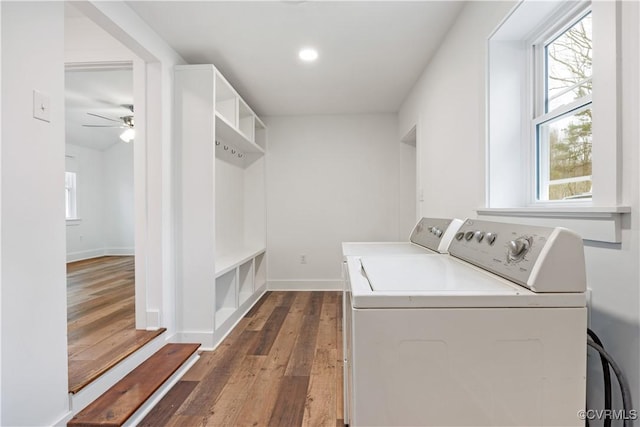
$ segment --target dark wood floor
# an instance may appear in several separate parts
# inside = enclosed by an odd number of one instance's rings
[[[343,425],[342,372],[342,305],[340,292],[267,292],[215,351],[202,353],[198,361],[146,417],[140,425],[147,426],[329,426]]]
[[[69,391],[75,393],[152,339],[163,331],[147,331],[135,329],[135,308],[134,295],[135,291],[134,256],[118,256],[116,257],[103,257],[80,261],[67,264],[67,317],[69,385]]]

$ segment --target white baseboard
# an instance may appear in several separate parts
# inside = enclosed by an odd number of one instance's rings
[[[82,251],[67,253],[67,262],[72,262],[104,256],[104,249],[100,248],[101,249],[94,249]]]
[[[275,291],[284,290],[289,290],[293,291],[297,290],[304,291],[330,291],[328,290],[336,291],[343,290],[343,280],[269,280],[267,283],[267,289]]]
[[[75,252],[67,253],[67,263],[106,256],[135,256],[135,248],[131,247],[123,247],[121,248],[101,248]]]
[[[66,427],[68,422],[72,419],[74,415],[71,411],[68,411],[64,416],[53,424],[53,426],[58,427]]]
[[[104,251],[104,255],[107,256],[134,256],[135,254],[135,248],[133,247],[115,247],[113,248],[105,248]]]
[[[186,343],[201,343],[201,351],[213,351],[235,327],[237,324],[263,295],[267,291],[264,285],[259,288],[226,320],[213,331],[186,331],[175,333],[176,340],[173,342]]]

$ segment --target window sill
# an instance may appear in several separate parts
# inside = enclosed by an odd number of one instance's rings
[[[69,226],[76,226],[81,224],[82,220],[81,218],[75,218],[71,219],[66,219],[66,225]]]
[[[622,216],[631,212],[631,208],[627,206],[546,206],[544,207],[505,208],[485,208],[477,209],[478,217],[482,219],[553,227],[559,226],[571,229],[579,234],[586,240],[610,243],[621,243]]]

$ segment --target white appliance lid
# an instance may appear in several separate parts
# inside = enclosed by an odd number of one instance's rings
[[[343,242],[342,245],[343,256],[360,256],[383,255],[396,255],[419,254],[439,254],[436,252],[410,242]]]
[[[403,257],[388,257],[376,256],[362,257],[360,261],[372,291],[377,292],[430,292],[447,294],[466,293],[492,295],[496,294],[505,295],[517,295],[530,292],[529,290],[491,275],[483,274],[475,268],[447,257],[421,256],[408,255]]]

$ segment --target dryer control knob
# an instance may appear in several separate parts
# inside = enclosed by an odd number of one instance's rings
[[[487,232],[486,234],[486,238],[489,245],[493,245],[494,244],[497,237],[497,234],[492,232]]]
[[[485,233],[482,231],[476,231],[475,233],[475,237],[478,242],[481,242],[485,236]]]
[[[435,234],[439,239],[442,236],[443,232],[440,228],[436,228],[434,234],[435,232]]]
[[[467,231],[465,234],[465,239],[468,241],[472,240],[475,234],[475,232],[473,231]]]
[[[519,238],[512,240],[507,244],[508,250],[508,255],[509,259],[514,261],[517,260],[522,259],[529,249],[531,245],[531,241],[530,238],[524,237],[519,237]]]
[[[457,232],[455,236],[456,240],[460,241],[461,240],[464,238],[464,232]]]

